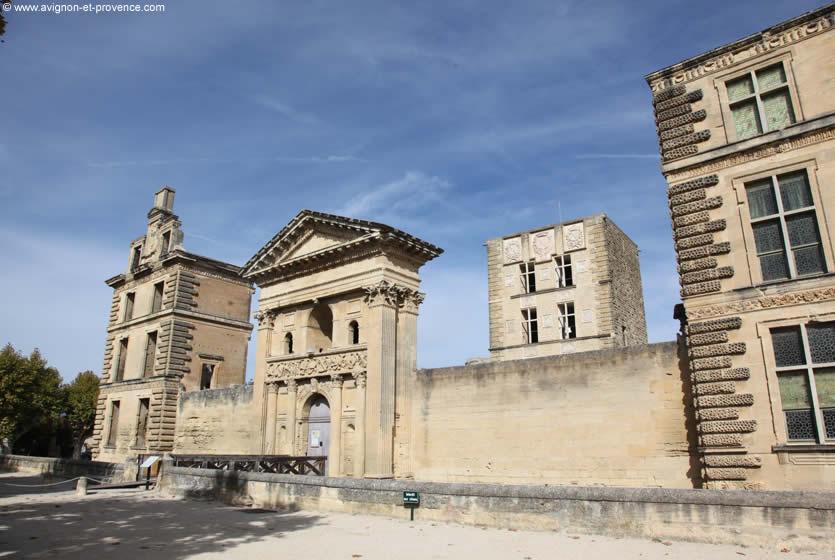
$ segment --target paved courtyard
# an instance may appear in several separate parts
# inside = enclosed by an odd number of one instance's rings
[[[150,558],[157,560],[194,558],[207,559],[339,559],[354,560],[395,559],[399,560],[420,559],[552,560],[597,558],[618,559],[709,559],[821,558],[826,555],[714,545],[542,532],[489,529],[419,521],[383,517],[311,512],[287,513],[164,498],[141,490],[119,490],[76,496],[70,484],[40,488],[13,486],[49,483],[34,475],[2,473],[0,477],[0,558],[81,558],[100,560],[106,555],[119,559]]]

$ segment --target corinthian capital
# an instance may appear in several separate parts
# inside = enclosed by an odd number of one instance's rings
[[[418,314],[419,305],[425,300],[425,294],[409,288],[401,288],[400,293],[400,305],[403,312]]]
[[[269,309],[265,310],[261,310],[255,313],[253,316],[258,323],[259,327],[265,327],[272,328],[274,324],[275,318],[278,312],[274,309]]]
[[[364,299],[369,306],[383,305],[398,306],[399,294],[399,290],[397,286],[385,280],[376,284],[364,287],[366,293]]]

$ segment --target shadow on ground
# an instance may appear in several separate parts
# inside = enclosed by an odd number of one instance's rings
[[[270,510],[222,506],[216,503],[165,499],[144,490],[119,490],[112,494],[102,491],[90,496],[77,496],[72,492],[29,492],[9,494],[3,483],[32,484],[41,477],[0,476],[0,556],[36,558],[100,558],[103,553],[121,558],[152,558],[156,560],[179,559],[206,552],[222,553],[241,545],[306,529],[319,523],[320,516],[283,513]]]

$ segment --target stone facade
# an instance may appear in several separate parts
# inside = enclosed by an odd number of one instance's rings
[[[831,215],[835,206],[835,94],[835,8],[831,5],[646,76],[651,88],[674,233],[690,357],[702,475],[711,488],[832,489],[835,478],[835,380],[826,365],[835,360],[830,351],[835,334],[835,285]]]
[[[147,234],[131,242],[127,271],[106,281],[113,290],[100,392],[93,437],[93,456],[102,461],[122,461],[132,456],[173,451],[180,391],[244,383],[247,345],[252,327],[248,320],[252,290],[251,284],[241,278],[239,267],[184,251],[181,222],[173,212],[174,189],[164,188],[155,195],[154,206],[148,214]]]
[[[327,454],[330,474],[375,477],[409,476],[411,451],[410,406],[416,366],[416,319],[424,295],[419,292],[419,268],[443,250],[386,225],[303,210],[244,266],[243,276],[259,285],[257,356],[254,384],[254,403],[260,415],[260,452],[267,454],[302,455]],[[318,449],[320,430],[330,430],[327,449]],[[314,418],[314,406],[327,412],[328,418]],[[322,421],[320,428],[313,430],[314,420]],[[395,474],[395,463],[401,470]]]
[[[495,360],[545,356],[647,344],[647,335],[637,246],[606,216],[601,214],[565,223],[547,226],[487,241],[488,285],[491,358]]]

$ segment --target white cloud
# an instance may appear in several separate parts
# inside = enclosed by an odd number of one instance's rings
[[[288,105],[277,98],[265,95],[257,95],[252,99],[255,103],[265,108],[278,113],[288,118],[304,124],[316,124],[319,120],[315,116],[298,110]]]
[[[451,188],[451,184],[445,179],[415,171],[408,171],[400,178],[384,184],[369,188],[363,188],[335,213],[353,217],[382,216],[392,218],[402,215],[408,215],[427,208],[436,203],[443,203],[443,197]]]

